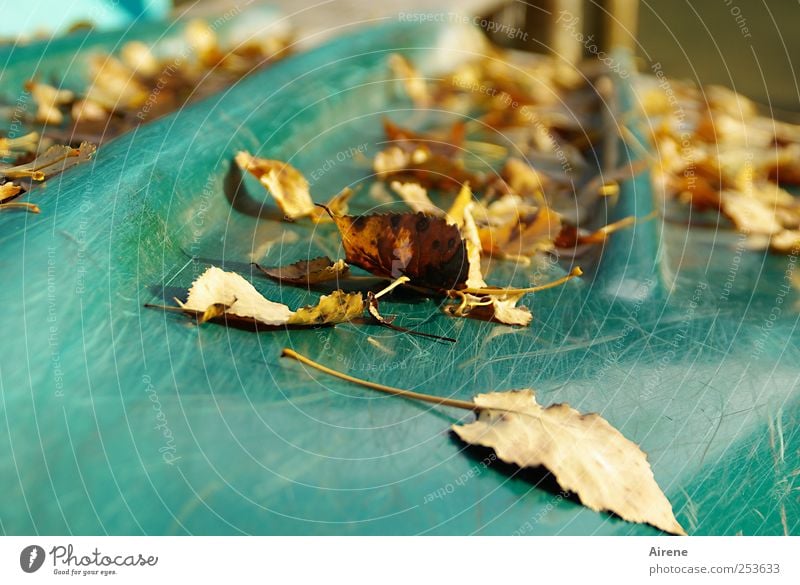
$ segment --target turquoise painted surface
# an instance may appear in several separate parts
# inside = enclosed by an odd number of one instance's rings
[[[372,327],[343,326],[307,331],[250,332],[211,324],[198,327],[177,316],[141,308],[181,293],[210,261],[245,274],[265,295],[294,307],[314,301],[320,292],[283,287],[249,271],[253,257],[272,265],[324,253],[341,256],[333,227],[278,223],[276,210],[252,182],[234,196],[231,163],[237,149],[288,160],[310,176],[317,201],[363,178],[368,169],[356,156],[317,173],[324,161],[363,144],[370,155],[382,139],[377,121],[383,114],[410,108],[387,77],[386,56],[397,49],[419,62],[451,61],[464,52],[448,28],[391,24],[341,39],[245,80],[227,92],[148,125],[103,147],[94,163],[49,182],[30,199],[41,203],[42,215],[0,214],[4,348],[0,356],[0,474],[4,485],[0,521],[4,533],[143,534],[655,534],[655,530],[589,511],[561,496],[546,477],[493,464],[484,470],[485,451],[466,450],[447,430],[463,414],[375,394],[308,371],[278,357],[286,345],[321,362],[371,380],[463,399],[482,391],[534,386],[543,403],[567,401],[582,410],[598,411],[649,453],[654,472],[688,531],[695,534],[798,534],[798,399],[797,292],[782,287],[789,259],[738,250],[736,236],[718,234],[712,247],[706,233],[652,222],[613,235],[589,278],[529,298],[535,317],[532,327],[520,329],[441,315],[436,302],[396,295],[382,307],[402,325],[458,338],[458,344],[442,345]],[[527,268],[495,263],[489,280],[520,285],[549,281],[570,267],[546,262]],[[653,206],[645,176],[626,185],[608,216],[645,215]],[[362,193],[353,205],[356,211],[393,208]]]

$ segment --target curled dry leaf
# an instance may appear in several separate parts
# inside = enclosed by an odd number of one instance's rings
[[[2,203],[17,196],[21,191],[22,187],[13,183],[8,182],[0,185],[0,203]]]
[[[468,270],[466,247],[458,227],[450,224],[445,219],[421,213],[379,214],[356,216],[332,216],[341,234],[347,262],[378,276],[393,278],[408,276],[414,285],[440,291],[463,287],[466,282]]]
[[[349,201],[355,193],[353,189],[345,187],[341,192],[331,198],[324,206],[320,205],[315,207],[311,218],[318,223],[331,222],[331,215],[346,215],[349,210]]]
[[[487,209],[488,224],[479,228],[478,232],[482,250],[494,256],[532,256],[540,252],[552,250],[554,246],[554,241],[562,229],[561,215],[544,205],[535,206],[526,203],[516,195],[508,194],[489,205]]]
[[[482,180],[478,176],[466,169],[462,161],[451,156],[433,152],[428,145],[419,145],[414,141],[391,146],[377,153],[373,161],[373,168],[378,179],[385,181],[397,180],[403,182],[417,183],[424,187],[449,192],[458,191],[464,183],[480,184]]]
[[[462,317],[473,317],[485,320],[494,320],[508,325],[528,326],[532,320],[532,315],[527,307],[516,305],[526,293],[478,293],[453,290],[448,293],[461,301],[456,305],[446,305],[443,310],[451,316]],[[470,189],[465,185],[448,214],[448,218],[460,227],[465,237],[469,268],[466,288],[472,290],[480,290],[487,286],[483,276],[481,265],[481,240],[471,210],[473,206]]]
[[[62,123],[64,118],[63,114],[59,107],[74,101],[74,95],[72,91],[66,90],[61,90],[46,84],[31,80],[25,83],[25,89],[29,91],[37,107],[36,119],[42,123],[58,125]]]
[[[471,402],[405,390],[359,379],[326,367],[290,349],[284,349],[282,354],[332,376],[384,393],[439,405],[471,410],[477,413],[477,419],[473,423],[452,425],[452,430],[466,443],[492,448],[501,460],[524,468],[543,466],[551,472],[563,489],[576,493],[583,504],[596,511],[610,511],[631,522],[646,523],[667,532],[683,535],[684,531],[675,518],[670,503],[657,484],[645,453],[598,414],[582,414],[565,403],[544,407],[536,403],[534,391],[529,389],[476,395]]]
[[[239,167],[255,176],[270,193],[286,217],[290,219],[296,219],[310,215],[314,212],[315,207],[310,194],[308,182],[298,170],[287,163],[275,160],[257,158],[244,151],[240,151],[235,158]]]
[[[317,325],[341,323],[350,321],[362,315],[365,305],[361,293],[346,293],[340,290],[336,290],[329,295],[323,295],[320,299],[318,304],[298,309],[287,321],[287,325],[307,325],[312,326]]]
[[[25,135],[17,137],[0,137],[0,156],[7,157],[20,153],[31,153],[36,151],[39,145],[40,139],[39,133],[35,132],[31,132]]]
[[[537,403],[532,390],[479,394],[473,399],[478,409],[477,421],[464,425],[453,425],[452,430],[465,442],[493,448],[501,460],[523,467],[543,466],[551,471],[561,487],[577,494],[585,506],[597,511],[610,511],[629,521],[650,524],[666,532],[684,535],[684,531],[675,518],[670,503],[657,484],[645,453],[598,414],[582,414],[564,403],[543,407]]]
[[[448,156],[457,155],[464,146],[466,135],[466,125],[462,120],[453,124],[446,133],[423,133],[410,130],[396,124],[388,118],[384,118],[383,122],[384,132],[387,138],[407,150],[412,150],[416,147],[423,147],[432,152]]]
[[[269,326],[294,325],[306,325],[310,326],[345,322],[361,315],[364,309],[364,303],[360,293],[350,294],[338,291],[321,298],[318,304],[293,311],[286,305],[267,299],[239,274],[225,271],[217,267],[210,267],[192,283],[186,302],[176,301],[183,312],[200,318],[201,322],[220,317],[239,319]]]
[[[44,153],[29,163],[6,167],[0,166],[0,175],[10,178],[24,178],[29,177],[36,181],[41,181],[62,172],[70,167],[90,160],[97,149],[94,145],[84,142],[77,149],[69,146],[61,145],[52,146]]]
[[[348,277],[349,267],[341,258],[334,263],[327,255],[309,260],[302,260],[286,266],[276,267],[263,267],[256,265],[263,273],[281,282],[298,285],[309,285]]]
[[[425,80],[410,62],[400,54],[394,53],[389,56],[389,65],[396,78],[401,81],[406,92],[417,107],[425,107],[430,104],[431,98]]]

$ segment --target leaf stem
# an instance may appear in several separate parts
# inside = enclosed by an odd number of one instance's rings
[[[377,299],[385,295],[390,292],[395,288],[401,285],[410,281],[410,279],[406,276],[401,276],[395,280],[388,286],[377,293],[375,293],[374,298]]]
[[[414,400],[431,403],[442,406],[449,406],[466,410],[477,411],[481,409],[473,402],[440,397],[396,388],[360,379],[337,371],[322,365],[288,348],[283,348],[281,355],[283,357],[288,357],[296,360],[322,372],[346,381],[387,394],[405,397]]]
[[[487,294],[523,294],[534,293],[559,286],[572,279],[581,276],[583,273],[580,267],[575,267],[568,275],[546,284],[534,287],[526,288],[505,288],[497,287],[467,288],[461,289],[453,292],[482,295]]]

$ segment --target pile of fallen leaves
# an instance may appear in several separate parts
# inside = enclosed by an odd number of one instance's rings
[[[648,130],[656,151],[654,177],[658,192],[671,200],[690,205],[697,211],[718,211],[725,215],[740,232],[748,234],[750,246],[757,249],[768,247],[777,252],[797,254],[800,249],[800,200],[788,190],[800,187],[800,125],[789,124],[759,113],[759,106],[747,98],[721,86],[698,87],[688,82],[643,78],[639,87],[642,103],[649,120]]]
[[[12,209],[23,209],[37,214],[41,210],[37,204],[19,200],[37,185],[71,167],[89,161],[96,151],[95,145],[84,142],[77,149],[67,145],[53,145],[45,149],[46,142],[41,142],[38,133],[31,133],[17,138],[0,138],[0,158],[13,159],[13,163],[0,163],[0,207],[0,211]]]
[[[80,92],[55,87],[43,81],[32,79],[25,84],[37,108],[33,119],[25,120],[26,126],[40,128],[22,136],[0,138],[0,167],[0,210],[24,209],[38,214],[38,204],[19,200],[36,185],[74,165],[89,160],[96,150],[95,145],[119,135],[142,123],[178,109],[190,101],[200,99],[234,83],[241,78],[286,56],[290,40],[286,35],[258,35],[247,41],[224,46],[214,29],[205,20],[198,19],[187,22],[184,32],[184,50],[175,51],[179,43],[164,43],[169,50],[157,52],[140,41],[125,42],[118,55],[94,54],[88,58],[89,85]]]
[[[287,56],[290,39],[283,35],[258,35],[247,41],[223,45],[216,31],[204,20],[196,19],[187,23],[184,32],[184,50],[176,50],[178,43],[163,43],[168,48],[157,51],[141,41],[131,41],[124,44],[117,55],[95,54],[88,58],[89,85],[79,92],[55,87],[41,80],[30,79],[26,86],[37,106],[36,121],[44,125],[43,134],[55,140],[76,144],[82,141],[100,143],[123,133],[144,122],[179,109],[188,102],[201,99],[231,85],[245,76]]]
[[[400,287],[441,300],[446,315],[477,318],[525,327],[533,321],[529,307],[518,304],[523,297],[582,275],[576,266],[565,277],[539,287],[517,288],[486,283],[484,265],[486,260],[525,262],[535,255],[568,252],[572,259],[580,246],[602,243],[608,234],[633,222],[633,218],[589,232],[576,225],[582,211],[588,213],[600,198],[614,193],[614,183],[597,181],[596,149],[598,97],[592,98],[588,82],[560,81],[551,60],[538,60],[527,70],[493,53],[438,82],[425,82],[409,62],[395,54],[389,62],[404,89],[420,108],[456,112],[472,122],[435,126],[418,133],[387,119],[383,123],[388,145],[374,156],[370,188],[392,192],[411,209],[404,213],[349,214],[349,206],[357,190],[345,189],[323,204],[315,203],[303,173],[285,161],[265,159],[240,151],[234,159],[240,169],[254,176],[274,200],[288,222],[333,223],[339,232],[345,257],[334,261],[327,257],[300,259],[286,266],[256,267],[266,276],[287,285],[307,288],[331,281],[340,285],[350,278],[353,265],[386,282],[381,291],[335,290],[309,306],[293,308],[267,298],[241,275],[211,266],[192,283],[186,299],[164,309],[182,313],[201,323],[209,321],[255,325],[258,329],[311,327],[363,322],[450,342],[455,340],[404,329],[379,312],[378,300]],[[656,483],[645,454],[597,414],[582,414],[566,405],[539,406],[532,390],[483,394],[468,402],[408,391],[353,378],[287,349],[284,355],[342,379],[393,395],[476,412],[475,422],[453,425],[453,431],[465,443],[493,448],[501,460],[523,467],[546,466],[565,490],[573,491],[588,508],[611,511],[630,521],[645,522],[671,533],[684,534],[667,499]],[[497,168],[489,172],[475,165],[474,153],[493,158]]]

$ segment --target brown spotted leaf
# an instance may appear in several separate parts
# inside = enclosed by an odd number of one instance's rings
[[[450,224],[443,218],[435,217],[422,213],[406,213],[402,214],[379,214],[356,216],[335,216],[334,220],[341,234],[347,262],[378,276],[393,278],[408,276],[412,285],[438,290],[448,290],[463,287],[467,279],[468,265],[466,246],[458,227]]]
[[[480,394],[473,398],[479,409],[477,421],[464,425],[453,425],[452,429],[466,443],[493,448],[500,460],[522,467],[545,466],[563,488],[577,494],[583,504],[596,511],[610,511],[629,521],[650,524],[664,531],[676,534],[686,534],[675,518],[670,503],[657,484],[645,453],[598,414],[582,414],[564,403],[543,407],[537,403],[532,390]]]

